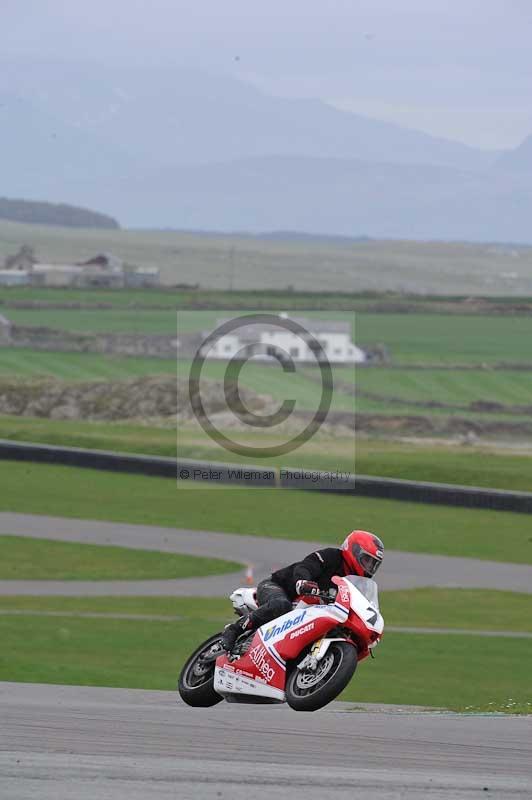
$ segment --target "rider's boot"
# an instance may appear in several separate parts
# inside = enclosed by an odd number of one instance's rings
[[[225,650],[229,653],[231,652],[239,636],[243,633],[252,629],[253,627],[251,619],[252,618],[243,616],[236,621],[227,625],[224,630],[222,637],[222,644]]]

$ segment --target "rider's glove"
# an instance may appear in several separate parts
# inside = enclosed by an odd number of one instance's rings
[[[301,595],[315,595],[319,594],[320,589],[317,583],[313,581],[305,580],[298,580],[295,587],[296,589],[296,594]]]

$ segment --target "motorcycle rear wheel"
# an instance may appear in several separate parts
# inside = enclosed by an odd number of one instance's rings
[[[357,652],[355,647],[347,642],[339,641],[334,641],[330,645],[325,655],[320,661],[315,671],[308,669],[300,670],[296,667],[292,670],[287,679],[285,692],[288,705],[296,711],[314,711],[323,707],[336,698],[348,684],[356,670],[357,662]]]
[[[184,702],[192,707],[209,707],[221,702],[223,698],[214,690],[215,657],[222,654],[223,650],[221,646],[222,632],[212,636],[198,647],[184,664],[179,677],[178,686],[178,692]]]

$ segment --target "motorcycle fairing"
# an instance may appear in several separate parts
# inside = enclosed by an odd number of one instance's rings
[[[241,694],[256,695],[281,701],[285,699],[284,690],[286,679],[286,661],[295,658],[307,646],[347,619],[349,610],[342,601],[334,604],[318,606],[308,606],[303,604],[284,615],[262,626],[255,633],[248,649],[240,658],[232,661],[224,654],[216,660],[214,688],[220,695]]]
[[[348,580],[333,578],[333,582],[337,583],[339,590],[339,597],[342,590],[342,584],[345,591],[349,591],[349,601],[348,605],[368,629],[382,635],[384,628],[384,621],[378,607],[370,602],[355,585]]]
[[[284,702],[285,698],[285,694],[283,690],[274,687],[250,677],[227,660],[223,664],[218,664],[219,658],[215,667],[214,681],[214,690],[223,697],[229,695],[254,695],[259,697],[268,698],[273,701]]]

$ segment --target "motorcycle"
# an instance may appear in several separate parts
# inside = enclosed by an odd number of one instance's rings
[[[297,597],[292,610],[252,632],[241,634],[231,653],[225,653],[221,642],[222,632],[215,634],[200,645],[183,666],[177,689],[184,702],[193,707],[210,707],[224,700],[235,703],[286,703],[296,711],[314,711],[323,707],[336,698],[349,683],[359,662],[368,657],[381,638],[384,630],[384,621],[379,609],[377,584],[372,579],[352,575],[332,578],[334,586],[329,592]],[[254,588],[246,587],[235,590],[230,597],[236,614],[242,616],[257,608]]]

